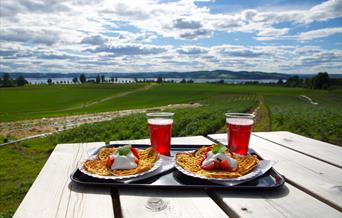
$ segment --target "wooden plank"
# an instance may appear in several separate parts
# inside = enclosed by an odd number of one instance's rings
[[[253,134],[276,143],[286,147],[319,159],[339,167],[342,167],[342,148],[338,146],[309,138],[289,132],[283,131],[277,132],[257,132]]]
[[[123,217],[127,218],[131,217],[133,218],[140,217],[138,218],[167,217],[194,217],[213,218],[228,217],[219,207],[204,191],[184,190],[180,191],[176,190],[142,189],[119,189],[120,199]],[[152,197],[156,197],[161,199],[165,202],[167,202],[167,207],[163,210],[157,212],[153,212],[145,206],[146,202]]]
[[[171,145],[209,145],[213,142],[202,136],[189,136],[187,137],[172,137],[171,140]],[[132,140],[114,141],[110,141],[110,144],[150,144],[150,139],[139,139],[137,140]]]
[[[149,190],[143,189],[119,189],[120,199],[123,217],[135,217],[139,216],[140,218],[159,217],[228,217],[205,192],[200,190],[195,191],[187,190],[178,191],[176,190],[169,190],[153,189]],[[198,136],[194,137],[184,137],[172,138],[172,144],[183,144],[206,145],[213,143],[209,140],[202,136]],[[160,198],[169,203],[168,204],[167,208],[159,212],[153,212],[149,209],[146,208],[145,204],[149,198],[154,197]],[[145,139],[145,141],[140,140],[136,140],[112,142],[110,143],[118,143],[143,144],[147,142],[149,145],[149,139]]]
[[[86,157],[88,149],[106,145],[102,142],[97,143],[67,144],[58,144],[54,150],[20,205],[14,216],[15,218],[24,217],[22,218],[30,217],[41,218],[52,217],[114,217],[112,201],[109,188],[102,188],[82,187],[72,183],[70,179],[70,175],[76,168],[80,160]]]
[[[327,217],[341,217],[342,214],[337,210],[323,203],[289,184],[285,184],[287,185],[278,190],[274,191],[265,191],[261,192],[255,191],[240,192],[234,191],[224,191],[216,192],[215,194],[220,200],[216,202],[223,204],[222,208],[228,208],[234,211],[235,215],[242,217],[299,217],[297,218],[306,217],[318,217],[322,216]]]
[[[287,181],[310,194],[336,208],[342,210],[341,206],[342,200],[341,190],[342,184],[342,170],[339,168],[318,160],[302,154],[271,142],[252,135],[250,142],[250,147],[256,150],[263,158],[271,160],[276,160],[280,161],[273,167],[286,177]],[[227,143],[227,139],[226,134],[217,134],[208,136],[225,144]]]

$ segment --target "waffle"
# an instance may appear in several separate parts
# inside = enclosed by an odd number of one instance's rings
[[[176,153],[176,163],[183,168],[188,171],[196,174],[202,176],[209,178],[237,178],[247,174],[253,170],[257,166],[259,161],[256,155],[248,155],[240,157],[228,151],[227,149],[224,153],[237,160],[238,164],[238,170],[234,172],[229,171],[220,169],[214,170],[205,170],[201,168],[201,158],[205,153],[205,147],[201,147],[193,152],[187,153]]]
[[[151,169],[154,165],[154,164],[158,159],[158,154],[150,148],[144,149],[145,150],[139,149],[138,151],[140,159],[137,167],[133,169],[120,169],[112,170],[106,166],[106,160],[109,155],[114,154],[112,153],[116,151],[116,148],[102,148],[98,153],[95,160],[87,160],[83,165],[86,171],[90,172],[90,173],[102,176],[124,176],[133,175],[147,171]]]

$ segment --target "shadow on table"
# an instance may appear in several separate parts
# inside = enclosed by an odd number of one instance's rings
[[[85,194],[109,194],[111,189],[109,188],[111,187],[106,187],[88,186],[80,185],[76,183],[72,182],[71,181],[68,185],[69,190],[73,192]]]
[[[265,199],[265,198],[269,199],[273,199],[282,198],[288,195],[290,191],[286,185],[283,185],[283,186],[273,190],[231,190],[227,191],[221,190],[217,191],[213,190],[208,190],[208,195],[212,195],[210,194],[216,192],[225,197],[234,198],[252,198],[256,199],[260,198]]]

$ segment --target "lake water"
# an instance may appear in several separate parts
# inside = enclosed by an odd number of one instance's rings
[[[278,81],[279,80],[271,79],[256,80],[246,79],[224,79],[224,82],[230,84],[239,84],[248,82],[252,82],[256,81],[260,83],[277,83]],[[47,84],[47,82],[48,78],[25,78],[29,83],[34,84]],[[68,83],[72,83],[72,77],[65,77],[63,78],[51,78],[52,82],[55,83],[63,83],[61,84]],[[195,83],[210,83],[217,82],[221,79],[192,79]],[[115,83],[135,83],[135,79],[133,78],[117,78],[117,82]],[[173,81],[176,83],[182,82],[182,78],[163,78],[164,81]],[[137,78],[138,81],[148,80],[151,81],[157,81],[157,78]],[[87,80],[96,80],[96,78],[89,77]],[[104,78],[109,81],[111,81],[109,77]],[[191,78],[186,78],[187,81],[191,79]]]

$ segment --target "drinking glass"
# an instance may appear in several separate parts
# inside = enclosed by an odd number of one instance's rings
[[[242,113],[225,113],[227,126],[228,144],[228,148],[229,148],[231,152],[242,155],[246,155],[248,151],[248,147],[251,133],[253,127],[255,115],[254,114]]]
[[[150,139],[152,148],[160,154],[170,156],[170,152],[171,134],[172,130],[173,118],[174,113],[166,112],[158,112],[154,113],[147,113],[148,123],[150,134]]]

